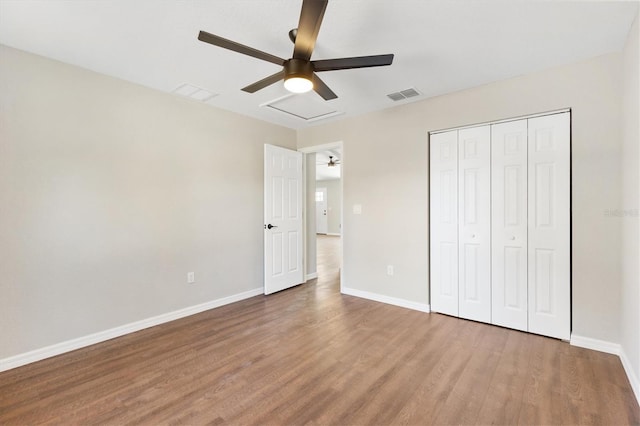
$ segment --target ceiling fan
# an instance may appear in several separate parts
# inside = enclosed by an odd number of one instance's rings
[[[340,160],[339,159],[335,159],[334,161],[334,156],[329,156],[329,160],[327,163],[321,162],[323,163],[316,163],[319,165],[325,165],[325,164],[329,167],[335,167],[335,166],[340,164]]]
[[[334,156],[329,156],[329,161],[327,164],[328,167],[333,167],[341,163],[339,159],[334,160],[333,157]]]
[[[279,81],[284,79],[284,85],[286,89],[294,93],[303,93],[313,89],[325,100],[336,99],[337,95],[316,75],[319,72],[348,69],[384,66],[392,64],[395,55],[391,54],[310,61],[320,28],[328,0],[303,0],[298,28],[289,31],[289,37],[294,43],[293,57],[286,60],[270,54],[200,30],[198,40],[282,66],[282,70],[241,89],[246,92],[253,93]]]

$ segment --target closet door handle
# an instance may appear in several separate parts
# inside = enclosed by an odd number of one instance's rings
[[[514,240],[517,238],[515,236],[511,236],[510,239],[510,240]]]

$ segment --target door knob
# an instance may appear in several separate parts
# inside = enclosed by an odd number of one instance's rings
[[[269,224],[267,225],[266,226],[267,229],[277,228],[279,226],[275,226],[271,224]]]
[[[473,234],[472,233],[471,238],[475,238],[476,236],[477,235]]]
[[[511,236],[510,239],[510,240],[514,240],[517,238],[515,236]]]

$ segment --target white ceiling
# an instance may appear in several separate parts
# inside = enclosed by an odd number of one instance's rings
[[[293,128],[299,128],[398,105],[409,101],[392,102],[385,95],[414,86],[423,94],[414,101],[620,50],[638,9],[638,1],[595,1],[455,0],[330,0],[312,59],[395,53],[394,64],[388,67],[338,71],[322,73],[322,78],[340,98],[328,102],[328,108],[339,113],[329,118],[310,122],[261,105],[288,94],[280,83],[253,94],[242,92],[241,88],[277,71],[279,66],[197,41],[198,30],[204,30],[284,58],[291,56],[293,46],[286,33],[297,25],[302,0],[96,0],[74,1],[50,0],[0,0],[0,43],[167,92],[187,83],[217,94],[208,104]]]

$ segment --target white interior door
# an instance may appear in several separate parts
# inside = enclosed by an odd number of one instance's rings
[[[492,162],[491,180],[492,184],[492,242],[492,310],[491,323],[502,326],[527,331],[527,160],[527,119],[492,125],[492,144],[491,148]]]
[[[459,246],[458,264],[459,268],[459,317],[490,323],[491,318],[491,225],[490,168],[491,164],[490,125],[458,130],[458,170]]]
[[[431,310],[458,317],[458,175],[457,171],[458,151],[457,131],[430,135],[430,268]]]
[[[316,205],[316,233],[321,234],[327,234],[328,230],[328,221],[327,210],[328,206],[327,199],[327,188],[322,187],[318,188],[317,186],[315,195]]]
[[[303,180],[302,169],[302,153],[270,145],[265,144],[264,165],[264,269],[265,267],[264,294],[270,294],[293,286],[303,282],[303,242],[302,193]]]
[[[528,119],[528,266],[528,305],[529,331],[566,340],[570,339],[570,119],[569,112]]]

